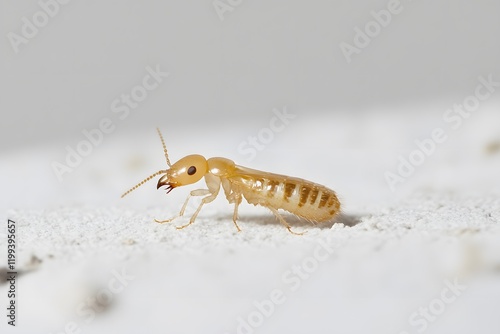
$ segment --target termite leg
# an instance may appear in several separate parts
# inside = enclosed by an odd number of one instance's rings
[[[203,198],[202,201],[195,212],[192,216],[188,224],[181,226],[177,226],[176,229],[180,230],[192,224],[195,220],[203,205],[211,202],[217,197],[217,193],[212,193],[207,189],[199,189],[200,192],[198,196],[207,195],[205,194],[210,194],[210,195]],[[196,190],[192,192],[192,193],[197,191]],[[202,191],[204,192],[202,194],[201,190]]]
[[[178,215],[177,215],[172,218],[164,220],[159,220],[155,219],[155,222],[160,223],[160,224],[170,222],[177,218],[182,217],[189,201],[191,197],[196,196],[203,196],[211,193],[208,189],[198,189],[190,192],[190,193],[186,199]]]
[[[302,235],[306,233],[308,231],[300,232],[300,233],[292,231],[291,227],[276,209],[271,207],[268,207],[278,219],[288,230],[291,233],[297,235]]]
[[[238,196],[235,201],[234,211],[233,216],[233,222],[236,227],[239,233],[241,230],[238,225],[237,223],[238,215],[238,208],[241,202],[242,201],[241,196]]]

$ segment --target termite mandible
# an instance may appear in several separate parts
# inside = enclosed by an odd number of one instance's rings
[[[207,159],[200,155],[195,154],[186,156],[172,165],[170,161],[163,137],[159,129],[157,129],[163,147],[166,160],[169,169],[156,172],[145,179],[123,194],[122,198],[156,176],[162,175],[157,184],[157,189],[166,186],[167,194],[175,188],[195,183],[204,177],[208,189],[198,189],[191,191],[178,214],[170,219],[154,221],[161,223],[169,222],[183,215],[190,198],[194,196],[205,196],[186,225],[175,227],[178,229],[182,229],[192,224],[204,205],[213,201],[217,196],[222,185],[226,198],[230,204],[234,204],[233,222],[237,230],[242,231],[237,223],[238,215],[238,207],[244,197],[249,204],[258,205],[268,208],[288,230],[292,234],[300,235],[306,232],[299,233],[292,231],[291,227],[277,210],[282,209],[313,223],[329,221],[335,217],[340,211],[340,203],[334,191],[324,186],[303,179],[256,170],[237,165],[231,160],[220,157],[215,157]]]

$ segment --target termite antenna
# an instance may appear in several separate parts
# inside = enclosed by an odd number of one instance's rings
[[[159,128],[157,128],[157,131],[162,143],[166,160],[168,166],[171,167],[171,163],[169,159],[167,149],[162,135]]]
[[[161,170],[151,175],[136,185],[132,188],[125,192],[121,197],[122,198],[139,187],[153,178],[158,175],[163,174],[167,172],[167,170]]]

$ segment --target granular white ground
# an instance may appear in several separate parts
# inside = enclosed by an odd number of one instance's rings
[[[36,149],[2,156],[3,216],[16,221],[18,280],[18,327],[11,328],[2,320],[2,333],[60,333],[80,330],[84,333],[335,333],[498,333],[500,329],[500,226],[499,153],[484,148],[497,138],[489,119],[479,118],[456,132],[448,132],[450,139],[392,193],[384,180],[384,172],[397,168],[397,154],[407,155],[414,148],[412,141],[428,134],[435,123],[405,128],[406,121],[387,124],[368,120],[356,143],[345,129],[352,125],[347,120],[317,121],[311,142],[302,146],[293,134],[308,123],[287,130],[252,162],[237,154],[235,148],[222,145],[228,133],[195,144],[183,133],[166,135],[173,161],[188,153],[226,156],[250,167],[306,178],[327,185],[338,192],[344,206],[343,214],[336,222],[315,226],[285,215],[297,231],[308,230],[304,236],[293,236],[265,209],[242,203],[239,224],[243,231],[238,234],[232,222],[232,207],[221,198],[205,208],[193,225],[178,231],[174,227],[187,222],[187,217],[164,225],[154,223],[153,218],[168,218],[176,213],[188,192],[198,186],[175,190],[167,196],[157,189],[153,180],[121,201],[118,195],[148,174],[164,167],[162,151],[153,130],[130,140],[123,132],[112,137],[59,183],[50,167],[56,148]],[[386,148],[399,141],[407,143],[405,150],[387,152]],[[0,286],[0,298],[6,306],[7,284]],[[4,233],[0,240],[1,255],[5,258],[6,240]],[[386,137],[372,135],[375,128]],[[190,205],[187,216],[195,209]]]

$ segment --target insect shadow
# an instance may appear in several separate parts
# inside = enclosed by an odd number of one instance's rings
[[[334,223],[341,223],[346,226],[351,227],[353,227],[357,225],[362,222],[362,217],[363,219],[364,215],[354,214],[347,214],[341,213],[334,219]]]
[[[320,223],[315,223],[291,214],[283,214],[289,224],[294,227],[298,227],[306,231],[310,228],[331,229],[336,224],[342,224],[348,227],[352,227],[360,223],[362,219],[363,215],[344,214],[340,214],[332,220]],[[282,225],[274,216],[263,214],[245,214],[238,217],[240,221],[246,224],[250,224],[262,226],[267,225]],[[216,219],[218,221],[226,221],[232,219],[232,215],[223,215]]]

